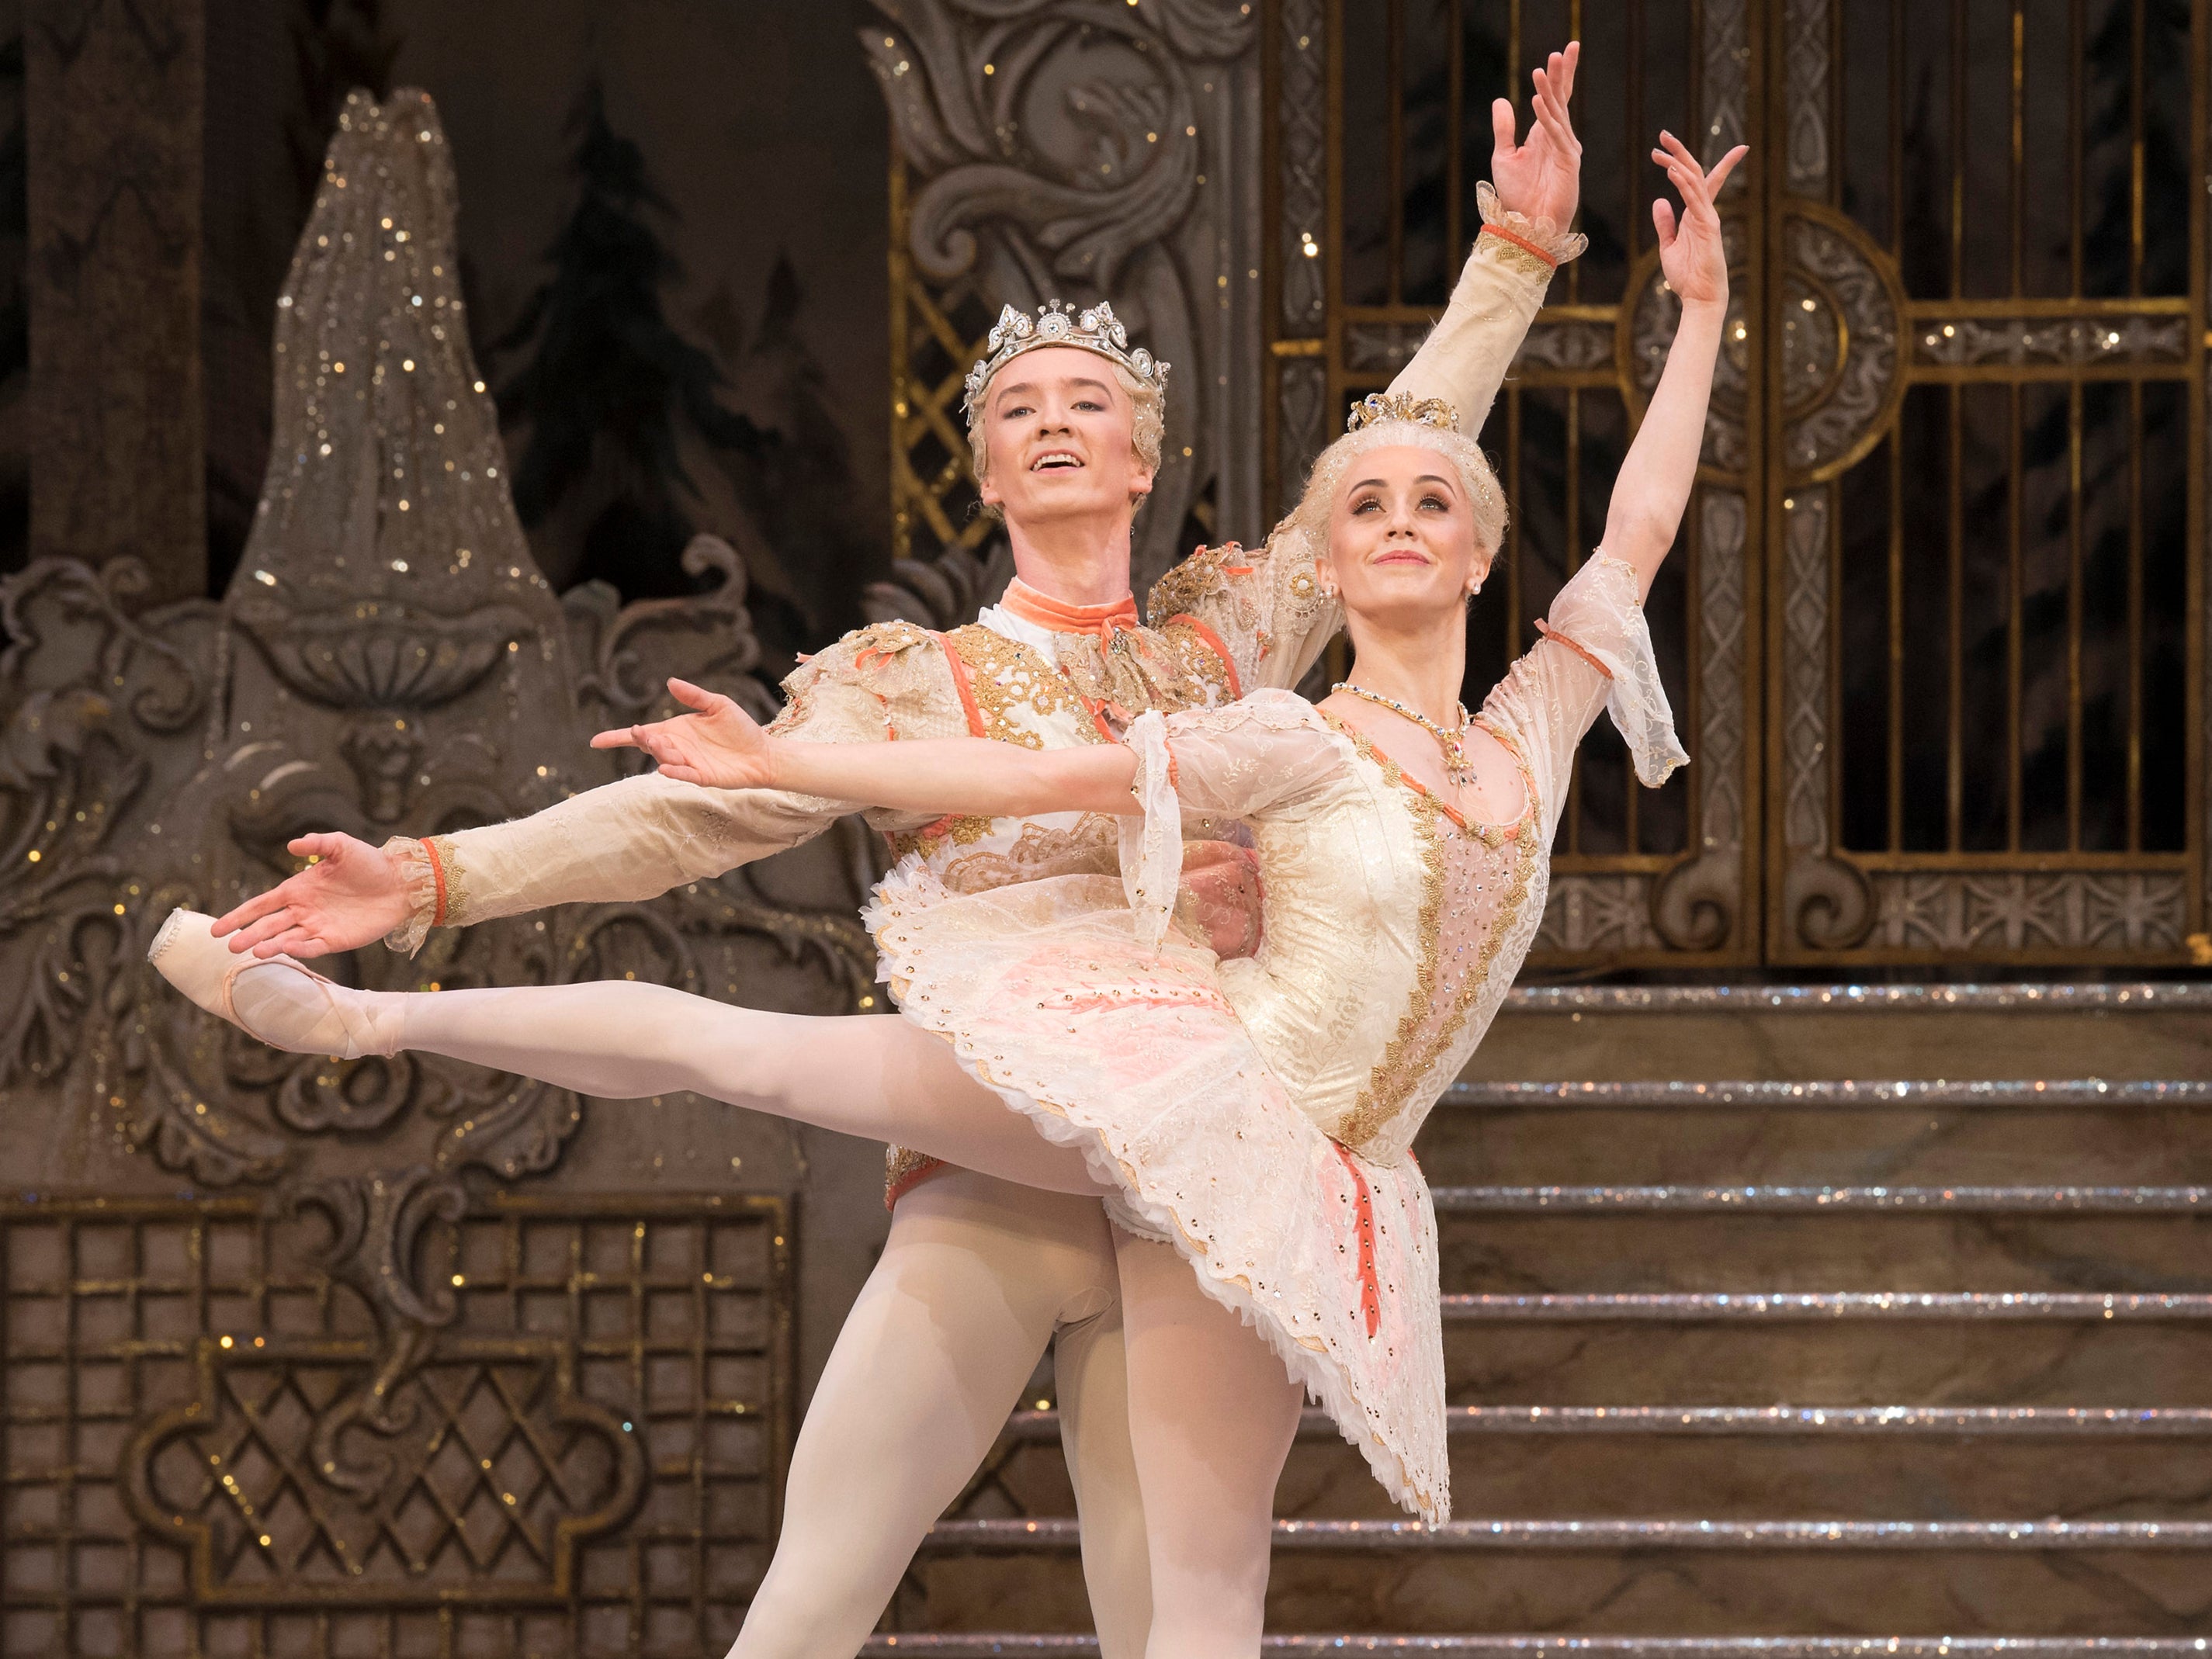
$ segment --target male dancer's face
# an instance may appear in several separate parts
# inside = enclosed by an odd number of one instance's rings
[[[1077,521],[1127,521],[1138,501],[1152,488],[1153,472],[1137,458],[1133,446],[1134,409],[1106,358],[1079,347],[1044,347],[1023,354],[1003,368],[986,392],[984,441],[986,465],[979,483],[981,498],[1032,535]]]

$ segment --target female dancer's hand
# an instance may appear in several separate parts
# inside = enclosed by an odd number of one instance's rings
[[[1725,304],[1729,290],[1726,255],[1720,221],[1713,202],[1729,175],[1748,149],[1740,145],[1725,155],[1709,173],[1703,170],[1689,150],[1670,133],[1662,131],[1661,146],[1651,152],[1652,159],[1664,167],[1684,203],[1679,229],[1672,205],[1662,198],[1654,199],[1653,216],[1659,243],[1662,269],[1668,283],[1685,306]]]
[[[674,699],[696,712],[665,720],[603,732],[591,740],[593,748],[637,747],[653,757],[662,774],[679,781],[714,787],[775,787],[773,764],[775,741],[731,698],[672,677],[666,683]]]
[[[302,959],[360,948],[383,938],[409,919],[411,898],[397,866],[378,848],[343,834],[310,834],[288,842],[289,853],[317,862],[216,920],[211,931],[217,937],[238,931],[230,949],[265,958],[281,952]]]
[[[1501,97],[1492,103],[1494,149],[1491,174],[1502,206],[1533,219],[1548,220],[1558,231],[1569,228],[1577,209],[1582,148],[1573,131],[1568,110],[1579,53],[1579,42],[1570,42],[1563,52],[1551,53],[1547,64],[1533,70],[1532,125],[1525,143],[1516,143],[1516,117],[1511,103]]]

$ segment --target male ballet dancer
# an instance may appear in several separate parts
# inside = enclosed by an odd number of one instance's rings
[[[1048,1344],[1053,1346],[1063,1439],[1080,1520],[1084,1567],[1104,1659],[1141,1656],[1152,1611],[1147,1549],[1176,1550],[1176,1540],[1147,1537],[1128,1439],[1123,1335],[1108,1225],[1097,1199],[1041,1192],[892,1151],[890,1237],[836,1342],[793,1451],[781,1539],[732,1656],[849,1656],[865,1639],[931,1523],[957,1495],[999,1433]],[[1018,580],[975,623],[942,635],[900,623],[850,634],[790,676],[778,731],[803,740],[840,742],[971,734],[1046,747],[1105,740],[1139,712],[1212,703],[1300,679],[1340,623],[1309,562],[1285,549],[1202,550],[1155,586],[1142,628],[1129,589],[1131,525],[1158,466],[1167,366],[1130,346],[1109,308],[1045,307],[1035,319],[1008,307],[968,384],[966,410],[981,495],[1006,521]],[[308,957],[386,940],[411,951],[431,926],[459,926],[561,902],[641,900],[799,843],[851,809],[846,804],[773,792],[708,790],[648,774],[599,787],[511,823],[375,847],[337,834],[302,836],[289,850],[319,861],[219,920],[236,949]],[[1504,100],[1494,106],[1496,197],[1443,318],[1391,390],[1449,399],[1478,430],[1559,261],[1572,255],[1580,151],[1565,114],[1578,49],[1572,44],[1534,74],[1536,121],[1523,144]],[[1054,872],[1117,871],[1114,825],[1092,817],[920,823],[871,812],[901,854],[919,854],[950,886],[973,890]],[[1181,913],[1227,954],[1251,949],[1254,911],[1236,854],[1217,844],[1193,849]]]

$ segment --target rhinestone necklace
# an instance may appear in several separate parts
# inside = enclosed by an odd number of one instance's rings
[[[1464,738],[1472,720],[1463,704],[1457,705],[1458,723],[1455,728],[1446,727],[1394,699],[1346,681],[1334,684],[1331,691],[1346,693],[1395,713],[1429,732],[1439,743],[1447,779],[1456,787],[1466,787],[1476,781],[1476,775],[1464,751]]]

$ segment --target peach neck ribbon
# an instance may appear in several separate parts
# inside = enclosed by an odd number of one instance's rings
[[[1118,631],[1136,629],[1140,624],[1133,595],[1126,594],[1115,602],[1098,605],[1075,605],[1058,600],[1031,587],[1017,577],[1011,581],[1000,602],[1004,608],[1023,620],[1055,632],[1093,635],[1104,643]]]

